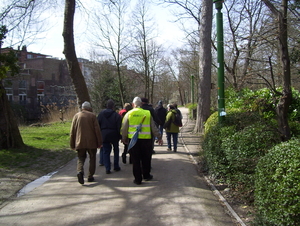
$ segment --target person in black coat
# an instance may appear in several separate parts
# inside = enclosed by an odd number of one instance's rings
[[[110,156],[113,145],[114,157],[114,170],[116,171],[120,171],[119,160],[119,142],[121,138],[120,132],[121,126],[121,117],[117,112],[113,110],[114,106],[114,102],[112,100],[108,100],[107,103],[107,108],[100,112],[97,118],[99,124],[103,139],[103,159],[104,165],[106,169],[106,173],[109,174],[111,173],[111,167]]]
[[[163,127],[166,119],[167,111],[168,110],[163,107],[163,102],[160,100],[158,103],[157,107],[155,108],[155,112],[160,122],[158,125],[160,133],[163,135]]]

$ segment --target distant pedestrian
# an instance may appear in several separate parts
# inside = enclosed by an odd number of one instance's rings
[[[123,119],[125,115],[128,111],[132,110],[132,105],[130,103],[126,103],[125,102],[124,107],[119,113],[122,119]],[[128,152],[127,153],[128,146],[129,145],[124,143],[124,147],[122,155],[122,161],[125,165],[127,161],[126,160],[126,156]],[[131,160],[129,157],[129,162],[131,165]]]
[[[128,144],[133,137],[136,131],[137,127],[141,124],[141,130],[138,134],[138,138],[135,145],[129,150],[130,155],[132,160],[133,167],[134,183],[138,185],[142,184],[142,179],[146,180],[150,180],[154,177],[150,173],[151,163],[152,141],[152,137],[158,137],[158,141],[159,145],[163,145],[163,141],[158,129],[149,111],[141,108],[142,100],[138,97],[134,97],[133,103],[134,109],[130,111],[124,116],[122,124],[122,142]]]
[[[159,121],[158,127],[161,134],[162,136],[163,134],[163,128],[164,130],[163,126],[165,122],[167,113],[167,109],[163,107],[163,102],[160,100],[158,103],[157,107],[155,108],[155,112],[160,122]]]
[[[84,163],[86,159],[88,153],[90,158],[89,167],[88,182],[94,182],[94,177],[96,166],[96,158],[97,148],[101,148],[102,144],[102,138],[98,122],[96,116],[92,113],[92,109],[90,103],[86,101],[82,105],[82,111],[77,113],[73,118],[71,127],[70,136],[70,146],[72,149],[77,151],[78,158],[77,165],[77,176],[79,184],[84,184]]]
[[[107,103],[107,108],[100,112],[97,118],[101,131],[103,138],[103,162],[106,169],[106,174],[110,174],[111,172],[111,165],[110,156],[113,145],[114,157],[114,170],[116,171],[120,171],[119,160],[119,142],[121,138],[120,132],[121,124],[121,117],[114,109],[114,104],[113,100],[108,100]]]
[[[167,143],[168,147],[167,149],[168,151],[172,151],[172,146],[171,139],[172,137],[173,145],[173,151],[176,152],[177,152],[178,135],[179,131],[179,126],[178,126],[173,123],[175,119],[175,115],[177,111],[173,105],[168,105],[168,112],[166,117],[166,121],[165,125],[167,125],[165,129],[166,130],[167,138]]]

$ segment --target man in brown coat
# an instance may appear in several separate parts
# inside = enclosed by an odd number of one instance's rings
[[[98,122],[95,114],[92,113],[92,109],[90,103],[86,101],[82,105],[82,111],[77,113],[73,118],[71,127],[70,138],[70,146],[72,149],[77,151],[78,158],[77,165],[77,175],[79,184],[84,184],[84,163],[88,153],[90,158],[89,167],[88,182],[93,182],[96,168],[96,158],[97,148],[100,148],[102,145],[102,137]]]

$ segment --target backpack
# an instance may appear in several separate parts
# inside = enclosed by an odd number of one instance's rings
[[[173,123],[177,126],[182,127],[182,122],[181,115],[177,110],[175,116]]]

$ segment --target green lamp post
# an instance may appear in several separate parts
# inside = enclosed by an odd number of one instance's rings
[[[223,15],[221,11],[223,1],[221,0],[213,0],[214,3],[217,10],[216,18],[217,36],[217,52],[218,72],[218,114],[219,122],[220,122],[224,121],[226,113],[225,110],[225,104],[224,83],[224,53],[223,32]]]

